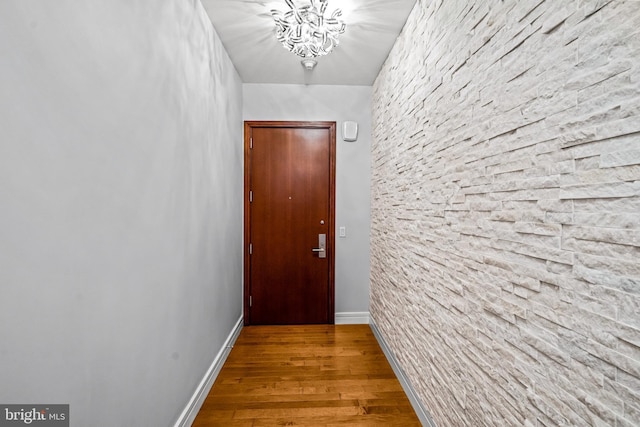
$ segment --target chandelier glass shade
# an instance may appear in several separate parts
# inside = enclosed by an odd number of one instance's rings
[[[341,17],[343,12],[339,9],[335,9],[329,16],[325,15],[328,4],[326,0],[311,0],[311,3],[297,8],[293,0],[284,0],[290,9],[284,12],[275,9],[271,11],[276,24],[276,37],[288,50],[303,58],[312,58],[329,54],[339,43],[338,36],[344,32],[346,26]]]

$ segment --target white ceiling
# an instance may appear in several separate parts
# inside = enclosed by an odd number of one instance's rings
[[[337,8],[342,9],[346,27],[345,33],[340,36],[340,44],[329,55],[317,58],[318,64],[313,71],[304,70],[300,62],[301,58],[286,50],[275,38],[275,25],[270,13],[271,9],[287,10],[284,0],[201,0],[221,40],[244,83],[314,84],[335,85],[368,85],[372,84],[414,5],[416,0],[329,0],[328,13]],[[309,2],[305,0],[294,0],[298,6]]]

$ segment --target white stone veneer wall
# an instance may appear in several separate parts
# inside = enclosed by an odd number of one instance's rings
[[[640,424],[640,91],[640,1],[435,1],[419,0],[374,85],[373,104],[371,314],[438,426],[523,425],[527,426],[580,425],[636,426]]]

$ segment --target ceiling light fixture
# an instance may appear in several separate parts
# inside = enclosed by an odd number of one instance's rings
[[[305,69],[310,71],[314,69],[317,64],[317,61],[311,58],[306,58],[302,60],[301,63]]]
[[[303,58],[311,58],[326,55],[332,51],[334,47],[338,45],[338,36],[344,32],[346,26],[341,17],[343,12],[338,8],[327,17],[325,13],[328,5],[327,0],[311,0],[311,3],[297,8],[293,0],[284,0],[291,10],[284,12],[275,9],[271,11],[276,24],[276,37],[288,50]]]

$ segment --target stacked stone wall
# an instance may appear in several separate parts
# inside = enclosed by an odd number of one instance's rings
[[[371,314],[429,412],[439,426],[640,426],[640,1],[630,0],[596,1],[549,0],[489,1],[419,0],[375,83],[373,100]]]

